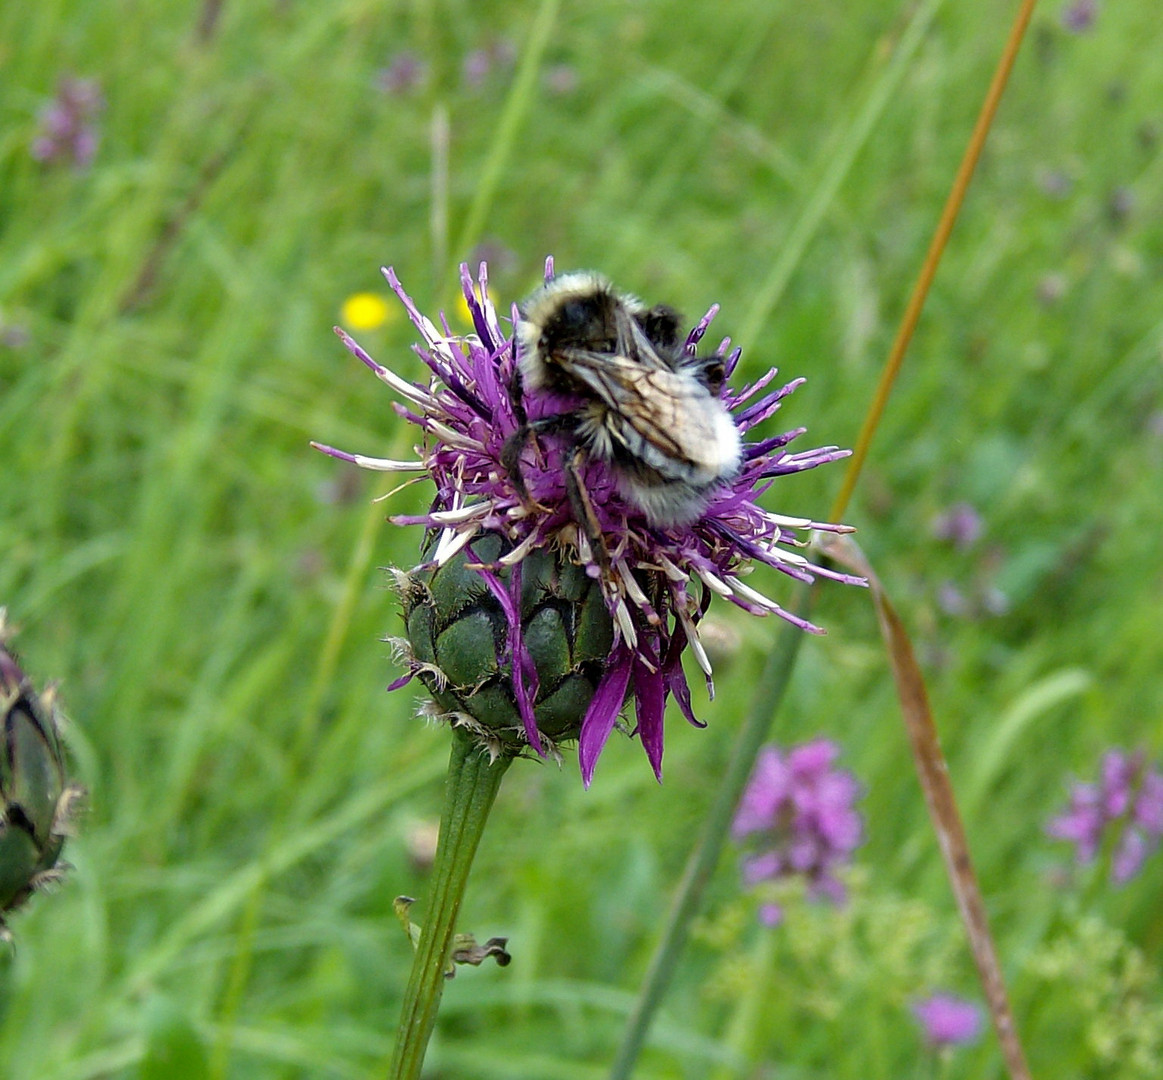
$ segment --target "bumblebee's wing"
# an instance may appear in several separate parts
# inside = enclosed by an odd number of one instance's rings
[[[630,469],[648,467],[666,480],[708,482],[735,470],[739,456],[739,435],[725,406],[693,376],[674,372],[650,351],[651,363],[616,355],[571,349],[559,359],[563,367],[607,406],[600,424],[591,432],[596,439],[606,441],[607,455]]]

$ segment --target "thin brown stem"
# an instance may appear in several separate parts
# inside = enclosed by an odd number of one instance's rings
[[[840,490],[833,505],[829,520],[837,521],[843,518],[913,335],[930,288],[963,202],[1034,9],[1036,0],[1023,0],[998,63],[937,226],[861,429]]]

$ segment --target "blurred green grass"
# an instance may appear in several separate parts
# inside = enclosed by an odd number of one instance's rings
[[[225,4],[213,36],[200,40],[196,9],[69,3],[0,7],[0,321],[29,340],[0,349],[0,599],[23,630],[16,644],[35,678],[61,678],[78,771],[93,793],[68,885],[14,919],[19,949],[0,964],[0,1069],[7,1078],[375,1076],[390,1047],[409,955],[390,900],[425,893],[406,840],[437,808],[447,740],[413,718],[410,692],[384,695],[397,608],[380,567],[411,561],[418,537],[383,524],[382,485],[309,451],[308,438],[382,454],[402,440],[389,397],[329,333],[348,294],[382,287],[375,268],[391,262],[425,311],[452,304],[462,238],[491,154],[501,169],[483,218],[494,292],[506,305],[535,285],[546,253],[696,314],[722,303],[715,329],[744,345],[743,377],[772,365],[809,379],[781,414],[815,443],[851,444],[1012,13],[1007,4],[562,5],[525,98],[497,43],[513,42],[519,70],[535,10],[528,6],[250,3]],[[1089,34],[1067,34],[1051,4],[1038,13],[849,517],[917,636],[1035,1075],[1149,1077],[1159,1072],[1160,860],[1120,892],[1056,883],[1067,853],[1043,838],[1043,822],[1110,744],[1163,750],[1163,637],[1160,626],[1163,447],[1163,38],[1151,3],[1103,6]],[[804,908],[775,939],[760,929],[726,864],[638,1075],[895,1078],[927,1068],[906,1004],[936,985],[974,994],[973,977],[911,766],[866,596],[825,586],[818,611],[830,635],[807,643],[777,735],[785,743],[827,733],[866,787],[868,830],[848,910]],[[430,1062],[446,1077],[600,1077],[774,627],[725,614],[742,639],[699,732],[671,716],[664,786],[656,787],[637,745],[615,738],[585,793],[574,765],[514,767],[497,806],[463,912],[466,929],[509,936],[514,965],[463,972],[449,987]],[[108,102],[91,171],[43,168],[29,157],[39,111],[65,73],[98,77]],[[839,482],[838,467],[780,482],[770,506],[822,517]],[[953,618],[937,602],[943,582],[1000,587],[1010,606],[998,617]],[[959,499],[979,509],[986,533],[968,554],[933,539],[932,519]],[[420,375],[405,320],[359,336],[373,354],[409,376]],[[403,48],[427,57],[427,85],[397,97],[376,88],[377,71]],[[1001,1075],[989,1038],[949,1062],[948,1077]],[[433,173],[433,116],[449,120],[447,186]],[[502,56],[479,87],[461,73],[474,48]],[[520,122],[511,145],[498,136],[508,102]],[[392,498],[395,513],[425,503],[414,487]],[[557,89],[544,75],[567,64],[577,85]],[[883,96],[866,141],[857,122]]]

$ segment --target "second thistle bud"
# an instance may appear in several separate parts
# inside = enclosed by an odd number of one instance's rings
[[[546,548],[533,551],[520,562],[519,618],[521,643],[536,678],[514,679],[515,644],[510,615],[475,565],[495,563],[508,546],[496,534],[484,534],[472,542],[471,553],[462,552],[438,568],[420,568],[400,577],[409,649],[414,669],[443,711],[467,719],[488,742],[512,754],[529,743],[517,695],[527,693],[539,733],[552,743],[576,739],[613,645],[613,627],[598,584],[579,567]],[[510,590],[512,569],[503,569],[493,579],[502,587]]]
[[[58,862],[76,805],[84,790],[67,781],[52,692],[38,695],[0,639],[0,708],[3,743],[0,747],[0,938],[10,937],[2,915],[19,907],[38,889],[59,879],[62,867]],[[0,608],[0,634],[3,629],[3,612]]]

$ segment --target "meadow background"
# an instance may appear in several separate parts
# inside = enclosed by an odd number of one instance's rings
[[[696,316],[721,302],[715,330],[744,346],[741,375],[807,376],[777,423],[810,428],[804,443],[851,445],[1016,5],[993,0],[574,3],[57,3],[0,5],[0,598],[22,630],[15,645],[34,680],[60,679],[76,773],[93,793],[67,886],[13,918],[17,949],[0,957],[0,1073],[8,1079],[377,1077],[389,1052],[410,956],[391,899],[426,892],[419,852],[438,806],[449,738],[413,718],[414,691],[383,692],[397,671],[380,639],[401,629],[384,566],[412,562],[419,537],[382,519],[427,503],[418,487],[371,506],[392,485],[310,451],[308,439],[387,457],[407,449],[389,395],[330,332],[350,294],[386,291],[377,267],[392,263],[423,310],[454,309],[458,261],[486,257],[499,307],[532,289],[548,253]],[[1047,820],[1111,745],[1163,753],[1163,32],[1150,0],[1064,7],[1050,0],[1038,12],[848,518],[916,637],[1034,1075],[1145,1078],[1163,1076],[1163,857],[1119,890],[1043,834]],[[909,1003],[938,988],[981,999],[917,784],[867,594],[825,584],[815,613],[830,633],[807,642],[775,734],[782,744],[830,736],[865,789],[866,829],[846,908],[792,903],[784,927],[766,930],[727,857],[639,1067],[640,1078],[1000,1077],[993,1035],[939,1062],[924,1049]],[[449,986],[429,1059],[433,1077],[586,1080],[604,1075],[676,882],[776,626],[721,609],[720,689],[703,732],[670,715],[664,783],[657,786],[637,744],[615,735],[586,793],[571,753],[562,767],[518,762],[506,778],[461,915],[465,930],[509,938],[514,964],[462,970]],[[40,116],[64,75],[98,79],[106,103],[90,167],[33,160]],[[778,483],[767,504],[821,518],[840,484],[840,464]],[[397,313],[358,338],[380,360],[417,379],[410,326]],[[981,515],[981,538],[962,547],[936,537],[933,523],[960,501]]]

